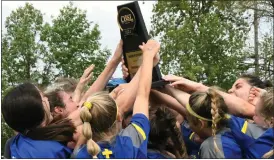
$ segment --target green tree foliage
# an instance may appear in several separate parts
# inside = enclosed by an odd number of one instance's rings
[[[5,122],[2,115],[1,116],[1,156],[3,156],[5,148],[6,141],[14,135],[14,132],[13,131]]]
[[[58,76],[65,76],[77,78],[81,76],[84,70],[91,64],[95,64],[96,68],[94,71],[96,77],[101,73],[105,66],[107,58],[110,54],[110,51],[106,49],[100,51],[100,33],[97,23],[91,27],[92,23],[88,22],[86,16],[86,12],[76,7],[70,1],[70,4],[62,8],[59,15],[53,19],[53,25],[46,24],[41,38],[45,41],[48,42],[48,46],[50,51],[51,59],[53,59],[57,69],[60,71]]]
[[[43,54],[41,48],[43,46],[37,39],[42,28],[43,20],[43,16],[41,12],[33,7],[30,3],[26,3],[24,7],[20,7],[11,13],[9,17],[8,16],[5,22],[6,32],[3,36],[2,39],[2,88],[1,92],[3,97],[6,93],[8,89],[17,84],[22,82],[31,80],[36,81],[35,77],[39,77],[38,73],[38,63],[39,55]],[[7,139],[13,135],[13,131],[7,126],[2,117],[1,116],[2,121],[1,122],[2,132],[1,130],[2,137],[1,141],[2,145],[1,150],[4,154],[4,145]]]
[[[272,0],[267,0],[263,1],[240,1],[236,2],[238,3],[237,7],[239,10],[253,12],[254,16],[253,21],[250,25],[254,26],[254,52],[250,52],[250,59],[254,60],[254,65],[250,67],[255,69],[255,74],[260,77],[265,79],[270,78],[271,80],[271,76],[267,76],[271,70],[271,63],[267,64],[261,64],[259,63],[266,62],[270,62],[267,57],[271,57],[273,56],[273,52],[269,52],[271,49],[268,44],[272,43],[273,49],[274,47],[274,43],[269,34],[268,33],[264,36],[263,40],[259,39],[259,29],[260,21],[271,22],[272,20],[272,30],[274,27],[274,1]],[[273,30],[272,33],[272,39],[274,35],[274,34]],[[260,44],[260,41],[263,41],[262,44]],[[273,80],[273,75],[272,78]]]
[[[274,78],[274,74],[273,76],[274,70],[274,54],[273,41],[273,37],[269,34],[265,34],[259,46],[260,48],[260,70],[259,74],[260,78],[271,81],[273,84]]]
[[[187,76],[195,80],[204,82],[209,85],[218,85],[224,88],[229,88],[239,73],[247,69],[247,66],[241,65],[245,57],[246,53],[243,51],[244,43],[247,37],[247,33],[249,29],[245,19],[242,15],[242,13],[233,9],[235,2],[231,1],[220,2],[211,0],[195,1],[190,1],[183,0],[179,1],[159,1],[153,6],[152,29],[151,35],[160,37],[161,45],[161,56],[162,62],[161,69],[166,74],[168,73]]]
[[[95,78],[104,68],[107,60],[110,53],[110,51],[106,49],[101,50],[99,26],[96,23],[91,29],[91,24],[86,17],[86,12],[74,7],[72,3],[71,3],[60,10],[60,15],[52,21],[52,25],[43,22],[43,14],[38,10],[34,8],[32,4],[26,2],[25,6],[17,8],[7,18],[5,22],[6,32],[5,31],[2,37],[2,88],[1,92],[3,97],[7,93],[8,89],[22,82],[27,81],[35,82],[43,86],[45,86],[52,82],[52,80],[59,76],[78,78],[82,75],[83,71],[92,63],[96,65],[95,74]],[[4,152],[3,147],[7,139],[13,135],[13,131],[5,124],[2,118],[2,155]]]
[[[236,2],[239,4],[235,7],[243,11],[250,9],[251,10],[256,10],[258,12],[258,16],[260,17],[273,18],[274,16],[274,10],[273,12],[274,6],[274,1],[272,0],[266,0],[262,1],[240,1]]]
[[[38,65],[37,61],[40,55],[44,54],[42,48],[43,48],[43,44],[39,42],[38,38],[42,28],[43,20],[43,16],[41,12],[33,7],[31,4],[27,3],[24,7],[21,7],[12,12],[10,16],[6,18],[5,25],[7,31],[2,38],[2,78],[3,76],[2,83],[6,86],[12,86],[21,82],[32,79],[37,80],[33,77],[37,77],[38,69]]]

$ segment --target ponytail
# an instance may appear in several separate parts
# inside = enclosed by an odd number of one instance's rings
[[[51,117],[50,112],[45,108],[49,108],[49,106],[44,106],[44,102],[43,97],[40,92],[41,92],[36,86],[30,83],[24,83],[15,87],[7,93],[7,95],[3,98],[3,102],[1,106],[3,117],[7,124],[14,130],[34,140],[52,140],[60,142],[65,144],[73,139],[73,134],[75,131],[75,127],[69,118],[64,119],[60,116],[55,117],[52,121],[50,117]]]
[[[176,125],[176,119],[175,117],[169,109],[163,106],[160,107],[156,109],[152,107],[149,111],[150,122],[151,130],[149,134],[149,139],[148,148],[152,149],[156,149],[160,151],[160,152],[164,154],[167,150],[168,151],[175,155],[176,158],[187,158],[186,148],[180,131],[179,130]],[[168,142],[169,137],[171,139],[172,143],[168,143]]]
[[[167,121],[170,125],[169,126],[171,132],[171,136],[170,137],[174,145],[175,150],[175,154],[176,158],[182,159],[183,158],[187,158],[187,154],[185,144],[182,137],[181,133],[178,128],[177,128],[175,119],[167,119]]]
[[[211,88],[209,88],[208,93],[209,97],[210,95],[211,101],[211,106],[212,122],[212,134],[214,142],[214,148],[216,152],[220,152],[220,151],[217,145],[216,140],[216,133],[219,129],[218,122],[220,119],[221,118],[219,112],[220,103],[219,99],[220,100],[218,93]]]
[[[23,134],[32,139],[37,140],[52,140],[57,141],[66,145],[66,143],[72,140],[73,134],[75,131],[75,127],[71,121],[71,120],[66,118],[64,119],[63,120],[61,116],[58,116],[54,118],[52,122],[44,127],[38,127],[33,129],[27,130],[23,133]]]
[[[89,154],[95,157],[99,154],[100,150],[100,149],[99,145],[95,142],[93,141],[92,136],[92,131],[90,123],[91,119],[92,121],[92,116],[88,107],[84,106],[83,106],[81,111],[80,116],[83,122],[84,122],[83,129],[83,134],[84,136],[87,140],[87,150]],[[91,105],[92,107],[92,104]]]
[[[225,103],[223,97],[219,94],[217,92],[215,88],[217,87],[210,87],[207,92],[196,92],[192,94],[191,95],[189,99],[189,104],[185,106],[188,112],[192,115],[188,117],[188,120],[192,120],[194,123],[194,118],[193,120],[190,118],[195,117],[195,120],[198,119],[202,120],[207,121],[208,126],[212,125],[212,132],[214,148],[216,152],[220,152],[220,150],[216,142],[216,135],[219,130],[227,125],[227,117],[226,113],[228,113],[228,108]]]

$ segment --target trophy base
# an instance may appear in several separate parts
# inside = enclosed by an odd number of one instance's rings
[[[170,84],[170,82],[168,81],[166,81],[162,79],[162,80],[152,82],[152,84],[151,88],[163,88],[166,84]]]

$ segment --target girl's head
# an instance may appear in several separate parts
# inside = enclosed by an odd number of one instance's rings
[[[87,100],[83,105],[80,115],[81,118],[84,123],[83,128],[83,135],[88,139],[87,146],[88,151],[91,155],[96,156],[99,152],[100,151],[99,146],[91,139],[95,139],[97,141],[104,140],[106,136],[107,137],[110,137],[117,134],[120,131],[121,127],[121,123],[117,123],[122,121],[121,120],[117,104],[116,103],[113,98],[111,98],[107,92],[98,92],[87,98]]]
[[[52,117],[50,113],[50,108],[48,100],[43,94],[37,87],[30,83],[24,83],[14,88],[4,97],[3,102],[1,107],[3,116],[7,124],[13,129],[19,132],[23,133],[33,128],[40,126],[44,126],[48,124],[48,123],[52,121]]]
[[[258,118],[254,118],[255,123],[259,125],[261,125],[257,123],[260,123],[263,118],[263,123],[261,124],[267,127],[272,128],[274,127],[274,101],[273,88],[269,88],[267,91],[262,94],[261,98],[257,104],[256,106],[255,113],[256,114],[254,117],[258,116],[256,117]],[[271,150],[264,154],[262,158],[266,158],[265,159],[272,157],[274,154],[274,152],[273,147]],[[260,119],[260,122],[258,122],[258,119]]]
[[[196,92],[192,94],[191,95],[189,99],[189,103],[186,107],[188,112],[187,117],[187,119],[189,123],[191,129],[199,135],[202,139],[209,137],[208,133],[204,133],[205,129],[209,129],[212,130],[212,135],[215,136],[217,131],[226,126],[227,122],[227,117],[226,113],[228,112],[228,109],[221,95],[218,94],[214,89],[210,88],[207,92]]]
[[[4,97],[3,102],[1,107],[3,116],[6,122],[10,127],[16,131],[21,133],[33,139],[38,140],[54,140],[65,143],[71,140],[75,128],[71,122],[67,119],[60,119],[60,116],[53,119],[51,114],[48,100],[39,89],[30,83],[24,83],[14,88]]]
[[[67,89],[71,86],[71,85],[67,83],[63,83],[59,82],[61,83],[55,83],[47,87],[45,91],[45,96],[48,98],[50,106],[50,109],[54,117],[60,115],[65,118],[66,117],[73,112],[78,109],[78,105],[77,103],[73,101],[73,94],[74,90]]]
[[[256,103],[255,111],[255,115],[253,118],[254,121],[257,125],[268,128],[273,127],[274,127],[274,107],[273,88],[271,88],[261,94],[261,96],[257,104]]]
[[[152,108],[149,113],[150,120],[150,124],[151,130],[150,128],[148,147],[150,149],[156,149],[162,152],[167,151],[171,152],[173,154],[178,158],[186,158],[186,149],[183,141],[182,136],[177,126],[176,125],[176,118],[168,108],[162,106],[156,109],[156,110]]]
[[[69,93],[73,93],[77,86],[78,82],[78,81],[72,78],[68,78],[60,77],[56,79],[54,83],[55,84],[59,84],[63,88],[65,92]]]
[[[251,88],[255,86],[256,87],[263,89],[271,85],[272,84],[264,82],[260,80],[257,76],[249,75],[243,75],[239,77],[240,78],[236,80],[232,87],[228,92],[230,93],[228,94],[234,95],[246,101],[248,101],[249,92]]]

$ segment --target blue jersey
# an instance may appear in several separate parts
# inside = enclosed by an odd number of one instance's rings
[[[240,146],[245,156],[245,158],[253,159],[262,158],[264,154],[273,149],[274,143],[274,132],[273,128],[266,129],[259,126],[255,124],[247,122],[246,120],[239,118],[236,119],[234,116],[230,125],[230,128],[234,128],[232,130],[233,135]],[[241,128],[239,129],[238,124],[241,124]],[[236,123],[239,122],[241,123]]]
[[[243,157],[242,154],[240,147],[236,142],[236,141],[231,132],[230,129],[226,128],[217,133],[216,136],[216,143],[219,150],[220,151],[216,151],[214,147],[214,137],[212,136],[206,139],[201,145],[199,154],[200,158],[204,159],[211,158],[209,159],[223,158],[230,159],[230,158],[234,159],[238,159]]]
[[[187,154],[188,154],[190,158],[194,158],[194,159],[198,158],[198,155],[200,147],[201,144],[199,144],[195,142],[194,143],[193,136],[195,133],[190,129],[188,124],[187,121],[184,121],[181,125],[181,130],[182,134],[185,144],[187,150]]]
[[[23,159],[30,158],[55,158],[62,159],[69,158],[72,152],[72,150],[67,147],[56,141],[46,140],[33,140],[19,133],[13,140],[10,145],[10,150],[11,158],[25,158]]]
[[[162,154],[160,151],[151,149],[148,149],[147,158],[150,159],[172,159],[174,158],[167,155]]]
[[[110,158],[112,159],[117,158],[125,158],[129,159],[136,158],[147,158],[147,148],[148,136],[150,128],[149,120],[148,119],[145,115],[141,114],[136,114],[132,117],[130,125],[123,130],[116,136],[112,142],[98,142],[98,146],[99,145],[101,150],[97,157],[101,159]],[[71,157],[79,159],[84,158],[90,158],[94,157],[88,154],[86,145],[82,145],[77,151],[76,149]]]
[[[232,131],[236,131],[244,129],[243,128],[243,126],[245,126],[247,122],[248,121],[242,118],[231,115],[230,114],[229,122],[228,120],[229,127]]]

